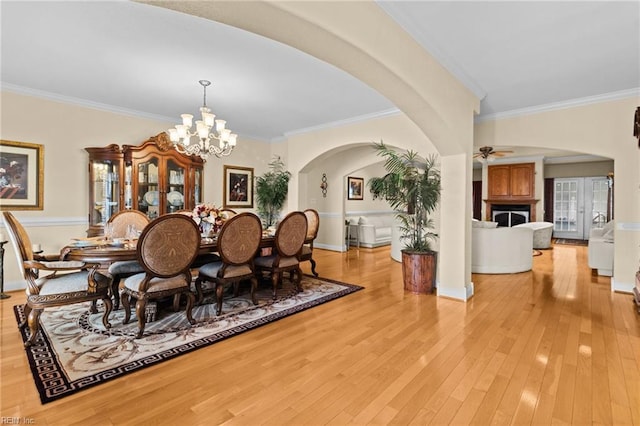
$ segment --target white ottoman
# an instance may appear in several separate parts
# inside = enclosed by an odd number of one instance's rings
[[[517,225],[513,227],[527,227],[533,229],[533,249],[547,249],[551,247],[551,241],[553,229],[553,224],[548,222],[529,222]]]

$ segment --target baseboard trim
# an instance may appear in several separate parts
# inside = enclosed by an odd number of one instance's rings
[[[474,294],[474,284],[475,283],[471,282],[463,288],[455,287],[447,287],[438,282],[437,287],[437,297],[444,297],[462,301],[467,302]]]

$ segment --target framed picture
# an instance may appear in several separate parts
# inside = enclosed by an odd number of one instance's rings
[[[43,210],[44,168],[44,145],[4,140],[0,140],[0,210]]]
[[[363,200],[364,186],[364,179],[356,177],[348,177],[348,183],[347,181],[348,187],[347,189],[348,193],[348,200]]]
[[[224,165],[223,193],[224,195],[223,207],[228,208],[253,208],[253,180],[254,168]]]

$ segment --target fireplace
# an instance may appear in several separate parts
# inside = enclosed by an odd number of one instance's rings
[[[492,221],[498,222],[498,227],[509,227],[520,224],[530,222],[530,205],[512,204],[499,204],[497,205],[492,205],[491,209],[492,209],[491,213]]]

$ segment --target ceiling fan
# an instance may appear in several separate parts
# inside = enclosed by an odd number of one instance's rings
[[[491,156],[496,157],[501,157],[508,153],[514,153],[510,150],[500,150],[494,151],[493,147],[488,146],[484,146],[479,148],[479,152],[475,153],[472,158],[480,158],[485,160],[490,158]]]

